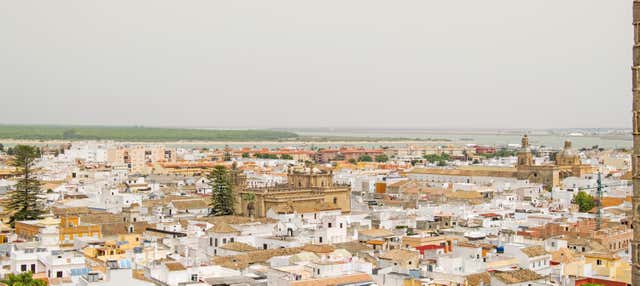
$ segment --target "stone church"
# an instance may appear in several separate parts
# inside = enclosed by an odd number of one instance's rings
[[[583,165],[578,153],[573,150],[571,141],[565,141],[563,150],[558,153],[553,164],[534,165],[533,160],[533,155],[530,148],[528,136],[524,135],[522,139],[521,148],[517,155],[518,160],[516,166],[518,179],[525,179],[535,183],[541,183],[548,187],[559,186],[563,178],[574,176],[580,176],[591,173],[595,171],[593,167],[589,165]]]
[[[333,183],[333,176],[332,172],[314,170],[313,168],[306,168],[305,170],[299,171],[289,171],[287,178],[287,184],[274,187],[258,188],[248,188],[244,186],[239,187],[238,194],[236,198],[235,208],[236,214],[248,215],[252,215],[256,217],[265,217],[268,211],[272,209],[279,211],[283,211],[301,213],[307,213],[328,210],[339,210],[343,213],[349,213],[351,210],[350,186],[337,185]]]

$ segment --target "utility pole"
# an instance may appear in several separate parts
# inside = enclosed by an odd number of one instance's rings
[[[603,194],[601,177],[601,173],[599,172],[598,171],[597,184],[597,196],[598,202],[597,206],[596,223],[596,230],[600,230],[602,226],[602,208]]]

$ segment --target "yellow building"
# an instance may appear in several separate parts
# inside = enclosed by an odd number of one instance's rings
[[[60,241],[69,241],[73,240],[78,237],[87,237],[102,238],[101,229],[99,225],[81,223],[79,217],[75,216],[70,217],[62,217],[60,220],[60,225],[59,229]]]
[[[447,253],[452,251],[454,246],[460,241],[459,237],[445,235],[439,236],[428,236],[424,235],[422,236],[406,236],[402,237],[402,245],[406,248],[416,248],[425,246],[430,245],[442,246]]]
[[[625,283],[630,285],[631,281],[631,267],[629,263],[623,260],[618,256],[613,253],[604,251],[588,252],[578,257],[576,254],[566,249],[552,253],[552,261],[563,264],[563,275],[581,277],[579,276],[591,275],[606,279]],[[561,251],[565,254],[560,256]]]
[[[40,220],[24,221],[19,221],[15,223],[15,230],[18,237],[27,240],[31,240],[37,237],[41,240],[56,239],[61,243],[65,243],[73,240],[78,237],[89,237],[102,238],[100,226],[92,224],[82,223],[77,216],[56,219],[49,217]],[[55,238],[51,236],[57,236]]]
[[[42,219],[38,220],[26,221],[15,221],[15,232],[19,239],[31,240],[38,236],[46,232],[55,233],[60,224],[61,219],[56,219],[49,217]]]
[[[117,241],[119,245],[119,248],[126,250],[130,250],[141,245],[141,240],[142,242],[141,236],[140,234],[136,234],[133,233],[129,234],[119,234],[117,238]]]
[[[152,170],[149,165],[150,164],[161,162],[176,162],[176,150],[171,148],[166,148],[159,146],[152,146],[135,145],[131,146],[120,146],[107,149],[107,161],[112,165],[125,165],[133,172],[147,173]]]
[[[603,277],[607,277],[612,280],[623,282],[630,284],[631,282],[631,268],[629,263],[623,260],[618,256],[612,253],[606,252],[592,252],[584,254],[585,260],[585,264],[591,264],[593,273],[595,275]]]
[[[92,247],[88,247],[83,250],[84,255],[90,258],[97,259],[102,261],[115,260],[126,258],[126,250],[122,248],[114,241],[108,241],[110,242],[105,242],[104,246]]]
[[[141,236],[138,234],[119,234],[115,240],[106,241],[103,246],[89,247],[85,248],[83,252],[85,256],[103,261],[112,260],[116,260],[121,259],[126,257],[126,252],[132,249],[141,245]]]

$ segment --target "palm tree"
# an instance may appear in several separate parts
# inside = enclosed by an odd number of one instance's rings
[[[247,207],[248,215],[253,218],[255,207],[254,203],[256,198],[255,193],[246,193],[244,194],[243,195],[243,201],[244,199],[247,203]]]
[[[45,281],[37,279],[33,279],[32,272],[26,272],[19,274],[8,274],[6,279],[0,280],[0,282],[9,286],[46,286]]]

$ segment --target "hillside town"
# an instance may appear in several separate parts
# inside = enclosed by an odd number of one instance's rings
[[[518,144],[489,146],[457,143],[417,143],[375,147],[344,144],[324,148],[312,146],[266,147],[250,145],[209,148],[99,141],[74,141],[66,144],[0,145],[0,266],[0,278],[25,275],[50,285],[162,285],[166,286],[217,285],[312,286],[320,285],[451,286],[526,285],[631,285],[632,276],[632,167],[630,150],[575,146],[569,140],[557,147],[533,146],[525,134]]]

